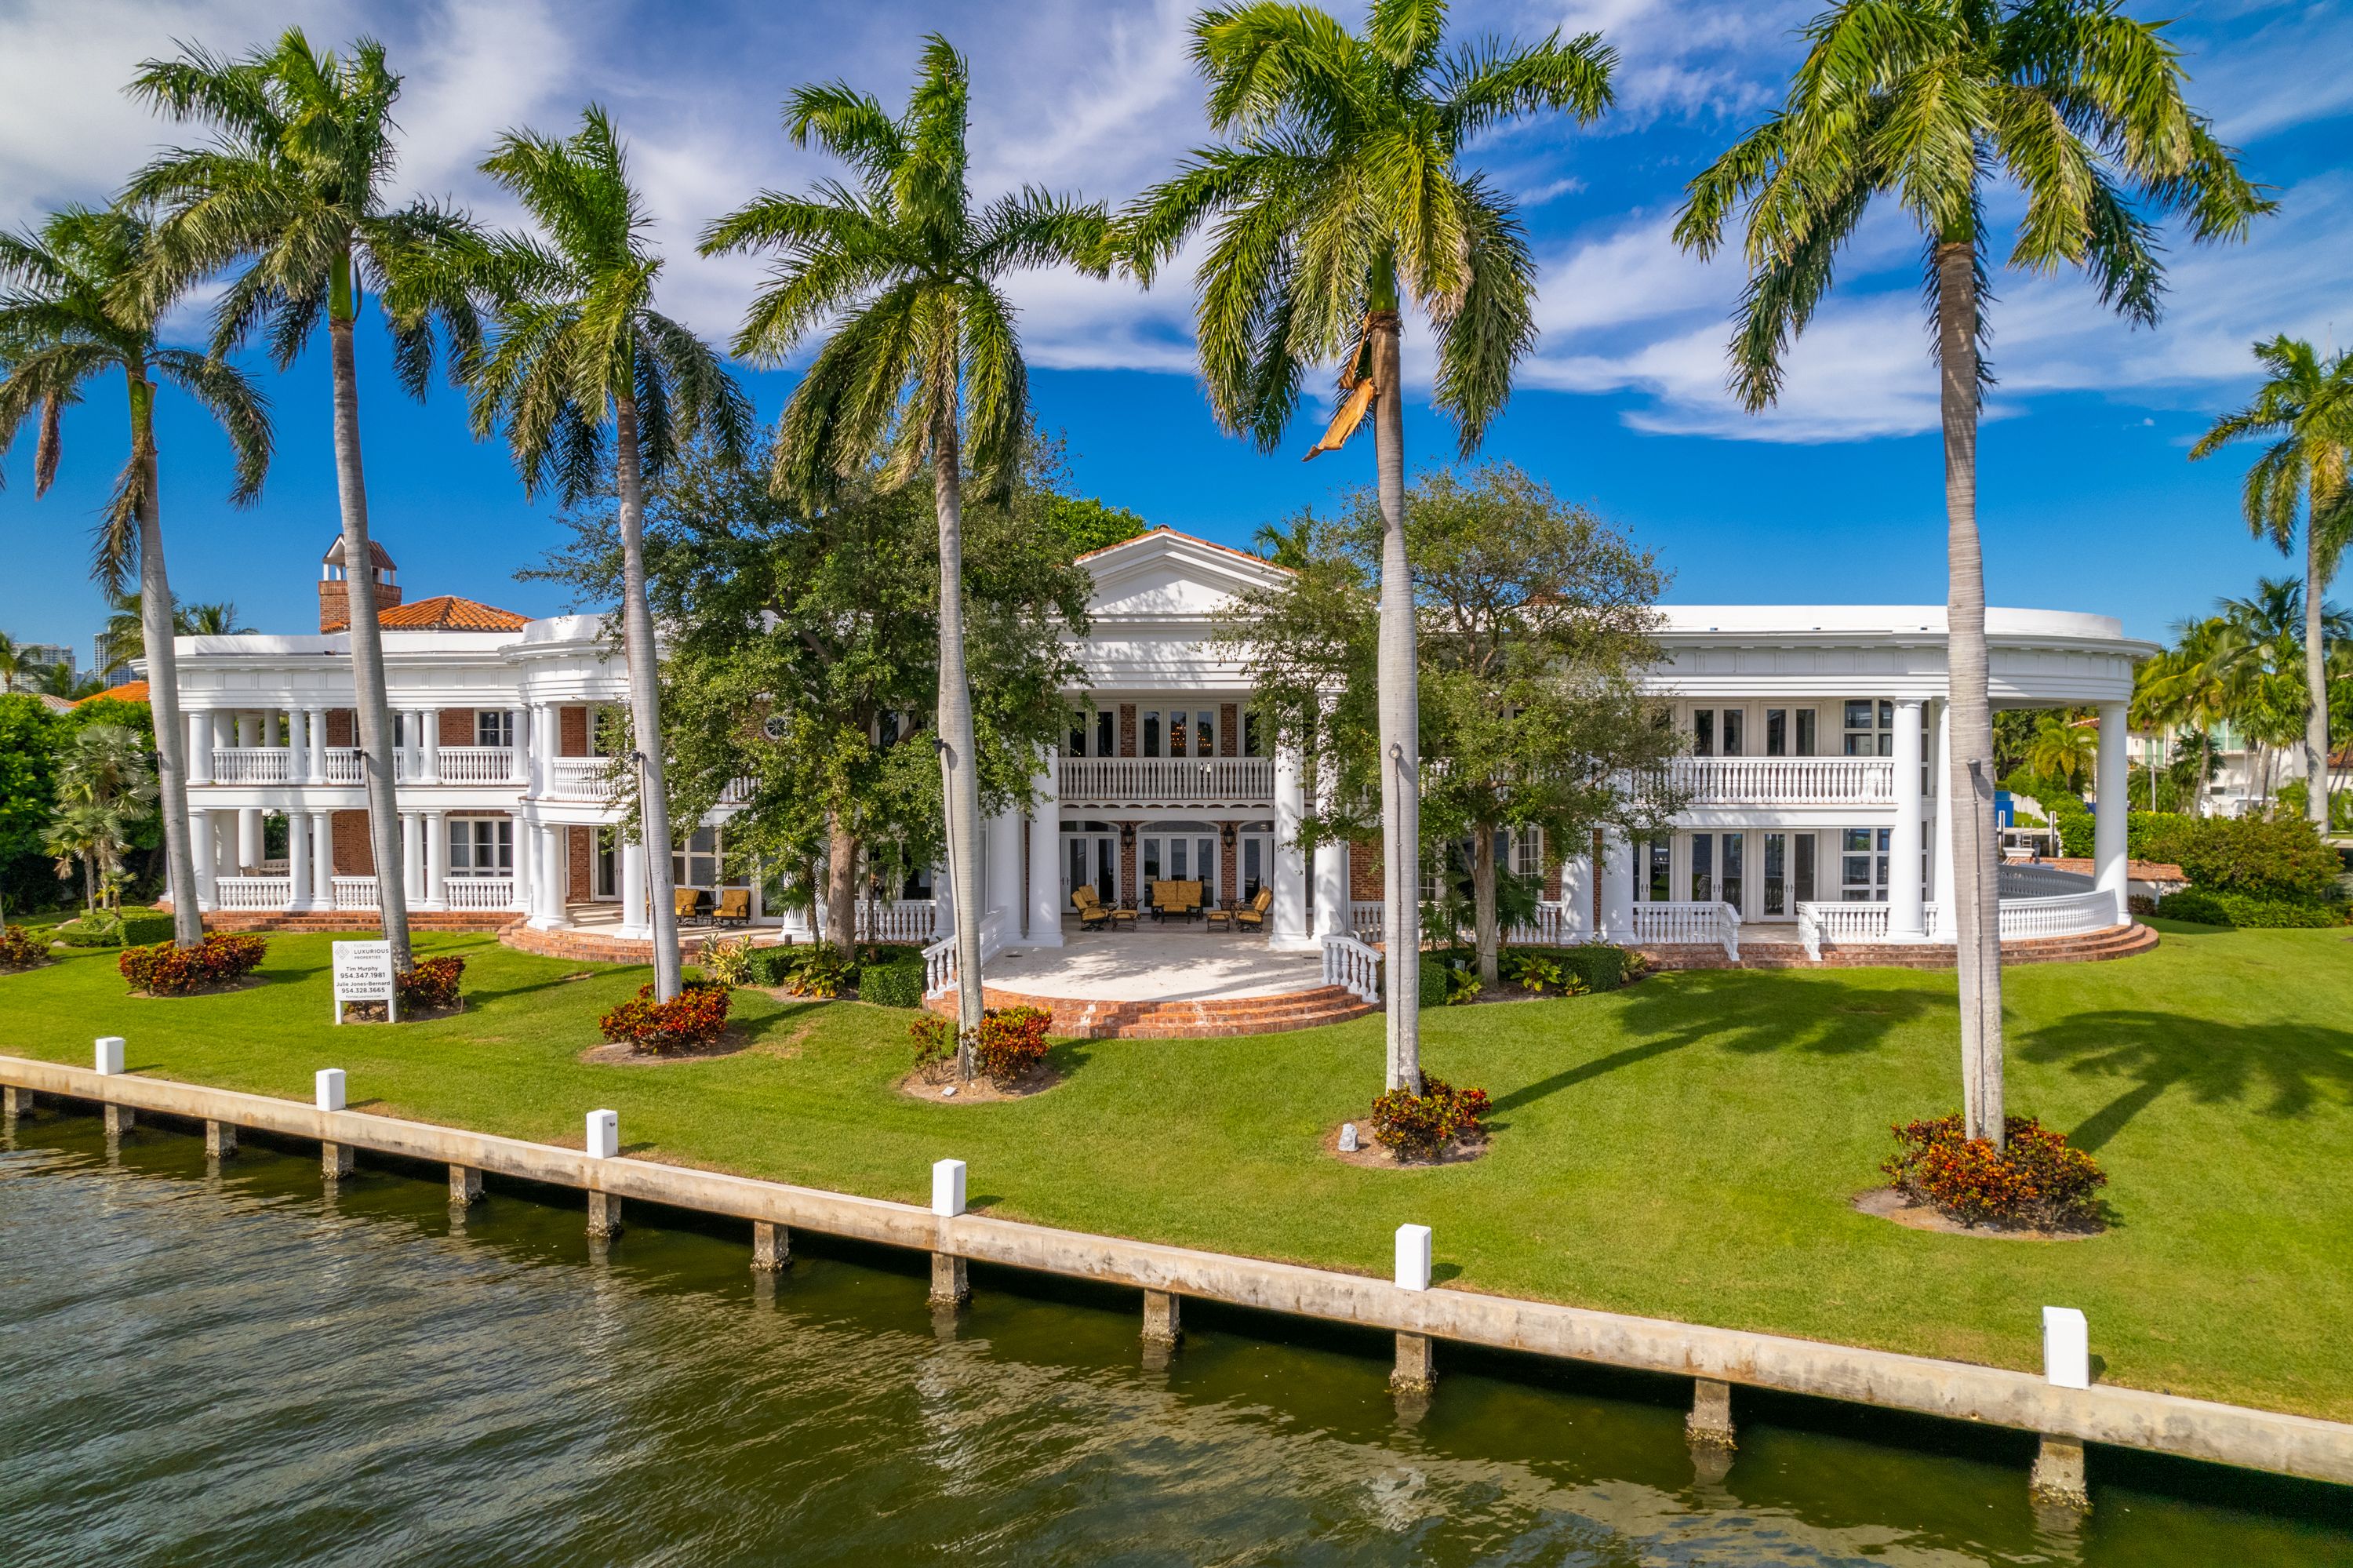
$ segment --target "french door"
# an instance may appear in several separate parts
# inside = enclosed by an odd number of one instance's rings
[[[1139,835],[1139,878],[1145,896],[1148,896],[1151,885],[1160,880],[1202,882],[1205,902],[1219,900],[1217,835],[1212,832],[1149,832]]]
[[[1274,850],[1274,835],[1271,832],[1246,832],[1240,834],[1237,842],[1239,887],[1233,895],[1243,902],[1255,898],[1260,890],[1271,882]]]
[[[1100,902],[1115,907],[1119,902],[1118,850],[1116,834],[1107,832],[1063,833],[1063,894],[1065,905],[1080,886],[1092,886]]]

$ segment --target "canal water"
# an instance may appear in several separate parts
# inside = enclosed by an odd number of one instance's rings
[[[1742,1446],[1727,1470],[1696,1460],[1681,1439],[1683,1386],[1513,1359],[1446,1355],[1439,1394],[1424,1410],[1398,1410],[1385,1389],[1386,1344],[1305,1324],[1187,1307],[1187,1342],[1169,1358],[1143,1351],[1133,1297],[976,1269],[972,1308],[940,1319],[926,1307],[923,1259],[800,1239],[797,1266],[773,1281],[752,1276],[744,1228],[638,1208],[618,1242],[592,1249],[576,1196],[493,1186],[486,1203],[454,1219],[436,1172],[364,1170],[327,1194],[313,1153],[252,1147],[209,1171],[197,1137],[142,1127],[111,1151],[95,1118],[50,1112],[21,1124],[0,1157],[0,1562],[31,1565],[363,1564],[2353,1564],[2353,1521],[2338,1491],[2097,1452],[2091,1517],[2040,1516],[2026,1497],[2024,1446],[2007,1436],[1744,1398]]]

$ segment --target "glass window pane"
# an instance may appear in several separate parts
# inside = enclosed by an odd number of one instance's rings
[[[1869,700],[1848,700],[1844,705],[1844,727],[1851,729],[1869,729],[1873,727],[1873,705]]]
[[[1188,714],[1184,710],[1172,710],[1168,715],[1168,755],[1172,757],[1183,757],[1188,754]]]
[[[1161,840],[1155,836],[1144,840],[1142,877],[1146,884],[1162,879]]]
[[[1711,757],[1715,756],[1715,711],[1708,709],[1699,709],[1694,714],[1694,754],[1698,757]]]
[[[1727,709],[1722,713],[1722,755],[1728,758],[1744,756],[1744,739],[1745,712],[1737,709]]]
[[[1743,907],[1745,846],[1745,833],[1732,832],[1722,835],[1722,873],[1719,897],[1737,910]]]
[[[1849,852],[1866,852],[1872,848],[1872,830],[1865,828],[1845,829],[1842,837],[1842,848]]]
[[[1842,858],[1842,881],[1848,887],[1867,886],[1870,875],[1870,857],[1866,855],[1849,855]]]
[[[1082,715],[1074,712],[1069,727],[1068,754],[1072,757],[1083,757],[1087,755],[1086,747],[1087,730]]]
[[[1769,708],[1766,712],[1766,756],[1773,758],[1788,756],[1788,709]]]
[[[1095,719],[1095,745],[1092,755],[1099,757],[1113,757],[1117,752],[1116,715],[1108,710],[1097,713]]]
[[[1817,715],[1814,709],[1799,709],[1797,714],[1798,726],[1798,743],[1797,755],[1803,757],[1817,756]]]
[[[1141,715],[1142,730],[1142,755],[1148,758],[1161,757],[1161,718],[1157,711],[1146,711]]]
[[[1671,863],[1672,842],[1664,839],[1649,840],[1649,864],[1648,874],[1645,880],[1647,901],[1662,903],[1672,901]]]
[[[1787,834],[1767,832],[1764,837],[1764,882],[1762,913],[1767,916],[1783,916],[1788,913],[1787,881]]]
[[[1260,717],[1253,710],[1243,715],[1242,723],[1243,728],[1241,751],[1243,755],[1254,757],[1261,755],[1261,729]]]
[[[1210,711],[1198,711],[1195,715],[1195,738],[1196,755],[1205,757],[1216,756],[1216,732],[1214,714]]]
[[[1691,854],[1690,897],[1695,902],[1707,902],[1715,899],[1713,855],[1715,834],[1695,833],[1691,836]]]
[[[1795,871],[1792,892],[1793,903],[1810,902],[1816,898],[1816,842],[1814,834],[1808,832],[1798,835],[1795,845]]]
[[[1882,729],[1892,730],[1894,726],[1893,704],[1891,700],[1882,700],[1878,705],[1878,727]]]

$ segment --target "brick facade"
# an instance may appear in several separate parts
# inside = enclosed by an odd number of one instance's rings
[[[566,705],[559,709],[558,732],[558,754],[563,757],[576,758],[588,756],[587,711],[585,706]]]
[[[326,716],[327,745],[335,747],[349,747],[355,745],[356,721],[354,710],[343,709],[328,710]]]
[[[374,873],[373,851],[369,837],[367,812],[364,810],[344,810],[332,812],[331,831],[334,874],[368,875]]]
[[[1135,758],[1138,754],[1137,729],[1137,707],[1132,704],[1121,704],[1118,708],[1119,719],[1119,756],[1123,758]]]
[[[1382,897],[1382,871],[1378,842],[1351,842],[1349,848],[1349,897],[1355,901],[1377,901]]]
[[[1223,902],[1232,902],[1239,897],[1240,884],[1238,879],[1239,863],[1238,841],[1232,834],[1237,824],[1228,821],[1215,824],[1220,831],[1219,887]]]
[[[567,900],[571,902],[586,902],[593,897],[593,859],[595,829],[583,826],[573,826],[565,830],[567,844]]]
[[[439,729],[438,744],[443,747],[468,747],[475,744],[477,736],[476,709],[439,709],[438,726]]]
[[[1240,708],[1239,705],[1229,703],[1220,705],[1219,721],[1220,736],[1220,756],[1229,758],[1238,757],[1240,753]]]

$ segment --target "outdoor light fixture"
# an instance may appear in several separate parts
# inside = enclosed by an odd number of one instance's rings
[[[1228,848],[1233,847],[1236,842],[1237,834],[1236,825],[1231,821],[1227,821],[1220,824],[1220,833],[1223,845]]]

